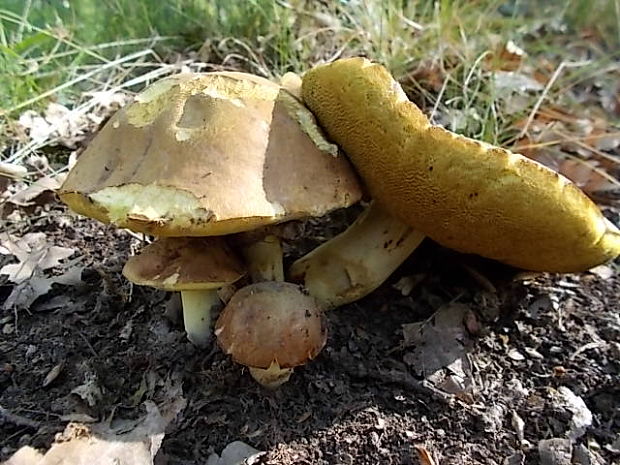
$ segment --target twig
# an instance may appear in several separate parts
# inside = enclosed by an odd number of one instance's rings
[[[591,63],[590,61],[572,62],[566,62],[562,61],[553,74],[531,112],[526,122],[517,139],[519,139],[525,136],[529,128],[551,88],[559,77],[564,68],[569,68],[585,66]]]
[[[22,426],[29,427],[37,430],[40,426],[40,422],[15,414],[0,406],[0,419],[18,426]]]

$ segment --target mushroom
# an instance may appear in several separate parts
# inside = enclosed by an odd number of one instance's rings
[[[200,74],[178,74],[156,82],[137,95],[134,101],[113,115],[84,151],[58,191],[60,198],[74,211],[117,226],[161,237],[215,236],[251,231],[263,226],[311,216],[321,216],[332,210],[354,204],[362,196],[356,175],[346,158],[324,138],[311,112],[286,89],[265,79],[242,73],[219,72]],[[253,276],[271,269],[273,274],[262,279],[282,279],[282,255],[278,241],[270,238],[242,247]]]
[[[238,363],[248,366],[251,374],[261,385],[274,390],[288,380],[295,366],[302,365],[316,356],[326,343],[326,330],[322,311],[317,302],[297,285],[285,282],[260,282],[243,287],[234,294],[217,320],[215,332],[219,346]]]
[[[184,324],[189,341],[200,347],[206,346],[211,337],[211,311],[220,304],[218,289],[235,282],[245,274],[243,265],[221,237],[185,238],[160,238],[143,249],[140,254],[129,258],[123,269],[123,275],[134,284],[149,286],[169,291],[180,291],[182,300]]]
[[[559,174],[521,155],[458,135],[430,123],[425,115],[410,101],[386,69],[363,58],[351,58],[315,67],[303,76],[302,91],[304,103],[312,110],[327,135],[343,149],[356,168],[373,198],[389,214],[441,244],[461,252],[478,254],[520,268],[537,271],[571,272],[584,270],[616,257],[620,252],[620,231],[605,218],[595,204],[574,184]]]
[[[247,74],[219,72],[200,74],[180,74],[160,80],[136,96],[135,101],[114,114],[80,157],[59,190],[60,198],[77,212],[117,226],[158,236],[213,236],[252,230],[261,226],[312,216],[321,216],[334,209],[348,206],[358,201],[361,195],[356,176],[346,158],[322,136],[313,116],[291,93],[271,81]]]

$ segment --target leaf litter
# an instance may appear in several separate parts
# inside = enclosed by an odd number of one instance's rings
[[[53,245],[49,243],[46,234],[39,232],[26,234],[20,238],[7,234],[0,235],[0,254],[14,256],[19,262],[5,265],[0,269],[0,275],[6,275],[9,281],[15,285],[4,303],[4,309],[23,308],[29,308],[37,298],[46,294],[51,290],[53,284],[72,285],[77,285],[81,283],[81,273],[83,268],[80,264],[81,259],[75,259],[65,263],[65,260],[76,253],[76,249]],[[45,273],[54,270],[59,274]]]

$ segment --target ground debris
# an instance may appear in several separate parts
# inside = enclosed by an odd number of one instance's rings
[[[36,452],[29,445],[17,451],[4,465],[51,465],[61,463],[67,465],[106,465],[113,463],[131,465],[153,465],[155,456],[160,448],[164,437],[166,428],[185,407],[186,403],[185,398],[179,397],[161,409],[154,403],[150,401],[145,402],[146,414],[132,430],[118,434],[107,422],[88,425],[77,423],[69,423],[63,432],[57,436],[55,441],[44,455]]]
[[[209,456],[205,465],[239,465],[255,463],[259,456],[263,455],[264,453],[241,441],[234,441],[227,445],[222,451],[221,456],[214,453]]]
[[[4,303],[4,308],[27,308],[39,297],[49,292],[53,284],[76,285],[81,283],[81,276],[82,268],[79,263],[79,259],[61,264],[64,260],[75,254],[76,249],[53,245],[49,243],[45,233],[36,232],[26,234],[20,238],[7,234],[0,235],[0,254],[15,256],[19,262],[5,265],[0,269],[0,275],[7,275],[9,280],[16,285]],[[61,273],[54,275],[49,275],[44,271],[56,269]]]
[[[441,308],[427,320],[422,322],[403,325],[404,347],[414,347],[405,354],[403,360],[417,374],[423,376],[439,389],[452,394],[462,394],[473,390],[470,361],[467,354],[472,345],[464,320],[470,310],[468,306],[460,304],[450,304]]]
[[[587,407],[582,398],[576,395],[566,386],[561,386],[555,391],[551,391],[553,401],[557,407],[565,409],[572,413],[569,431],[566,432],[568,439],[575,440],[584,435],[588,427],[592,425],[593,418],[591,412]]]
[[[572,445],[570,439],[558,438],[552,438],[539,441],[538,446],[538,451],[540,459],[540,465],[571,465],[572,455]]]

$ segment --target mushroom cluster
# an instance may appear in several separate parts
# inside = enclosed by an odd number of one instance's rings
[[[279,84],[250,74],[227,72],[176,75],[154,83],[111,118],[77,161],[58,194],[74,211],[114,225],[157,237],[139,254],[129,259],[122,273],[133,283],[181,292],[187,338],[199,347],[208,345],[212,332],[212,316],[221,304],[217,289],[241,283],[217,320],[215,332],[219,345],[266,387],[275,388],[287,380],[293,368],[315,357],[326,342],[324,311],[358,300],[380,286],[427,236],[449,248],[485,256],[523,269],[562,272],[585,270],[620,254],[620,234],[589,198],[568,180],[537,163],[503,149],[459,136],[429,123],[428,119],[407,97],[385,68],[361,58],[339,60],[309,70],[302,79],[287,73]],[[362,195],[358,175],[373,201],[347,230],[294,262],[286,272],[283,266],[279,224],[320,215],[357,203]]]

